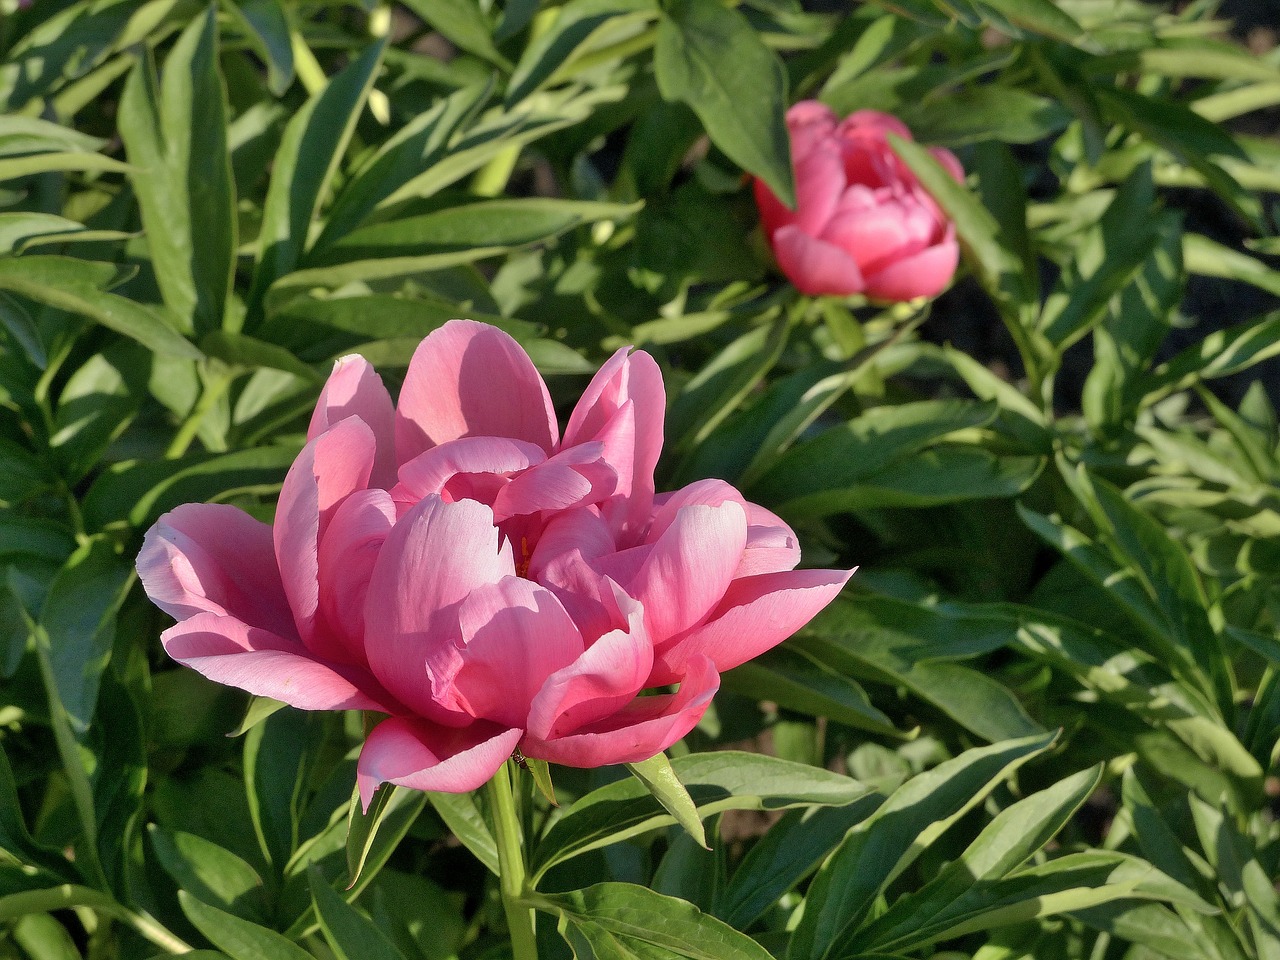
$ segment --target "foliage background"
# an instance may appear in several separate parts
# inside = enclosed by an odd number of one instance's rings
[[[266,518],[332,359],[358,350],[395,382],[420,338],[453,315],[499,324],[524,344],[564,401],[617,345],[643,346],[662,363],[670,397],[661,488],[719,475],[796,526],[810,565],[863,565],[846,595],[793,641],[737,672],[675,764],[715,842],[703,853],[638,782],[617,771],[554,771],[560,808],[523,798],[545,956],[619,957],[1280,958],[1275,771],[1280,723],[1280,440],[1273,391],[1253,381],[1280,347],[1275,193],[1280,192],[1280,144],[1265,134],[1280,99],[1280,56],[1231,44],[1211,1],[1171,7],[1118,0],[917,0],[812,7],[788,0],[649,0],[328,2],[141,0],[4,0],[0,17],[0,825],[0,957],[140,958],[197,948],[237,959],[501,957],[505,948],[483,803],[396,791],[370,819],[350,811],[360,718],[277,711],[166,663],[157,641],[165,619],[143,600],[131,567],[145,528],[176,503],[216,498]],[[970,175],[962,189],[908,143],[900,152],[955,220],[965,248],[961,278],[935,305],[803,300],[771,270],[742,171],[789,191],[783,109],[802,97],[899,114],[923,142],[956,149]]]

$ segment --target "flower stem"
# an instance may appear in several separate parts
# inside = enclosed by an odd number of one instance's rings
[[[504,764],[489,782],[486,788],[490,805],[499,859],[501,896],[511,938],[514,960],[537,960],[537,951],[533,910],[522,902],[526,881],[526,865],[522,830],[515,804],[509,770],[510,764]]]

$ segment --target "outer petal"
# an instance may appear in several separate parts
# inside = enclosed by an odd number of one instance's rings
[[[553,739],[573,732],[585,725],[600,721],[624,708],[644,686],[653,664],[653,647],[643,626],[643,612],[640,605],[614,587],[615,599],[626,615],[627,628],[610,631],[602,636],[574,662],[550,676],[532,701],[527,724],[530,735],[539,739]]]
[[[741,559],[746,540],[746,514],[738,503],[726,502],[718,506],[691,505],[681,509],[670,526],[653,545],[633,579],[622,584],[626,592],[643,604],[647,629],[656,644],[695,625],[717,605],[726,590]]]
[[[308,428],[308,440],[312,440],[342,420],[358,416],[374,433],[377,450],[371,483],[386,490],[395,483],[397,465],[394,440],[395,408],[382,380],[367,361],[358,355],[349,355],[338,360],[322,391]]]
[[[536,444],[549,454],[553,451],[559,433],[554,412],[545,384],[524,350],[507,334],[496,328],[467,320],[453,320],[430,334],[420,345],[412,358],[399,399],[395,432],[398,457],[403,462],[438,444],[468,436],[506,437]]]
[[[800,561],[801,555],[796,535],[787,524],[766,508],[746,501],[736,489],[726,482],[718,479],[704,479],[690,484],[679,490],[660,496],[646,538],[653,542],[669,527],[681,507],[693,504],[716,506],[726,502],[739,503],[746,513],[748,526],[745,550],[733,578],[737,578],[792,569]]]
[[[473,589],[461,605],[458,616],[462,643],[443,649],[430,666],[434,698],[447,707],[511,727],[526,727],[531,702],[548,677],[575,661],[583,653],[585,641],[551,590],[515,576]]]
[[[735,580],[710,618],[683,637],[660,645],[657,650],[653,675],[648,679],[651,685],[671,682],[681,676],[693,661],[704,656],[709,657],[721,672],[739,665],[771,648],[789,637],[834,599],[854,571],[800,570],[769,574]]]
[[[633,700],[623,709],[570,735],[550,740],[541,740],[527,735],[520,745],[526,755],[569,766],[588,768],[610,764],[636,762],[652,757],[686,735],[701,719],[719,686],[719,676],[711,662],[704,657],[692,660],[676,694],[640,697]]]
[[[314,643],[312,647],[325,656],[365,666],[367,659],[364,649],[364,609],[372,570],[382,545],[395,523],[396,512],[389,493],[385,489],[376,488],[354,493],[344,501],[335,513],[320,544],[319,559],[320,620],[323,626],[323,640],[329,645],[323,648]]]
[[[318,710],[356,709],[389,712],[399,709],[394,700],[385,694],[371,676],[358,670],[318,660],[300,644],[231,618],[204,612],[162,633],[162,645],[170,656],[216,682],[280,700],[301,709]]]
[[[891,264],[867,277],[867,294],[873,298],[889,301],[905,301],[920,297],[933,297],[945,290],[954,275],[959,259],[958,245],[954,239],[949,239],[941,243]]]
[[[373,466],[376,440],[369,427],[360,419],[348,418],[307,444],[287,474],[281,492],[274,525],[275,553],[297,629],[304,643],[313,642],[319,601],[318,547],[330,520],[342,500],[356,491],[365,489]]]
[[[822,240],[840,248],[856,261],[864,276],[880,265],[902,255],[904,251],[912,249],[913,238],[902,207],[899,203],[888,203],[869,210],[860,210],[839,214],[833,218],[821,235]]]
[[[137,563],[140,579],[149,598],[172,617],[181,621],[202,612],[233,616],[248,624],[287,636],[294,636],[294,624],[276,564],[271,528],[235,507],[222,504],[186,504],[160,517],[147,533]]]
[[[471,591],[516,573],[509,546],[500,550],[499,536],[489,507],[468,499],[449,504],[432,494],[415,506],[397,523],[383,545],[373,569],[365,606],[366,651],[373,674],[395,695],[421,715],[456,724],[466,720],[433,702],[426,666],[429,659],[460,638],[456,608]]]
[[[773,250],[781,270],[801,292],[811,295],[847,295],[862,292],[865,283],[857,263],[840,248],[807,235],[796,226],[785,226],[774,233],[772,240]]]
[[[362,748],[357,768],[357,782],[363,806],[366,811],[378,784],[389,782],[419,790],[461,793],[481,787],[513,753],[522,731],[479,722],[463,729],[440,727],[426,721],[390,717],[373,729]]]
[[[789,131],[793,156],[803,158],[817,144],[831,137],[839,124],[836,115],[824,102],[813,100],[798,101],[786,112],[786,121]]]

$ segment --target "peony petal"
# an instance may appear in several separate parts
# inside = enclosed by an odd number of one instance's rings
[[[697,504],[681,507],[671,524],[651,547],[638,571],[629,582],[619,581],[628,594],[644,605],[646,626],[655,644],[692,627],[714,608],[724,594],[741,559],[746,540],[746,516],[741,504],[730,501],[713,507]]]
[[[410,460],[400,468],[399,482],[392,491],[392,497],[398,503],[410,506],[429,495],[436,494],[451,502],[460,499],[471,499],[491,505],[509,478],[547,460],[542,448],[532,443],[500,437],[467,437],[435,446]]]
[[[792,157],[804,158],[814,146],[832,137],[838,126],[837,116],[826,104],[815,100],[798,101],[787,111],[786,118],[791,144]]]
[[[647,682],[651,685],[673,682],[699,657],[709,657],[722,672],[747,661],[787,639],[835,598],[854,571],[835,570],[799,570],[755,576],[734,581],[710,618],[683,637],[658,645],[653,673]]]
[[[163,632],[161,640],[170,657],[216,682],[282,701],[305,710],[333,710],[352,709],[394,712],[401,708],[365,671],[321,661],[300,644],[232,618],[204,612]]]
[[[960,162],[952,152],[943,148],[934,147],[929,149],[930,154],[938,161],[957,182],[963,183],[965,179],[964,171]]]
[[[294,623],[276,563],[271,528],[235,507],[223,504],[186,504],[160,517],[147,533],[136,565],[147,597],[175,619],[184,620],[202,612],[233,616],[248,624],[286,636],[295,635]]]
[[[525,755],[569,766],[588,768],[611,764],[640,762],[664,750],[687,734],[701,719],[719,686],[719,676],[710,660],[703,658],[692,659],[676,694],[638,697],[616,713],[564,737],[544,740],[527,735],[520,745]]]
[[[568,448],[526,471],[497,492],[493,503],[495,518],[499,523],[513,516],[524,516],[544,511],[559,511],[596,503],[612,496],[618,484],[618,475],[610,464],[604,461],[605,444],[599,442],[591,442]]]
[[[842,153],[835,142],[823,142],[795,163],[797,205],[795,213],[789,222],[811,236],[819,236],[835,212],[847,184]]]
[[[515,340],[499,329],[467,320],[452,320],[430,334],[414,352],[399,399],[395,431],[397,452],[401,463],[434,446],[463,437],[477,436],[502,437],[534,443],[550,455],[559,436],[554,410],[546,386],[528,356]]]
[[[760,574],[792,570],[801,560],[801,552],[795,532],[776,515],[759,505],[747,503],[747,540],[742,559],[734,575],[735,580]]]
[[[548,677],[574,662],[584,651],[584,640],[566,611],[550,591],[528,580],[512,576],[472,590],[458,609],[461,643],[442,648],[427,662],[435,699],[449,708],[511,727],[526,727],[531,702]]]
[[[921,297],[933,297],[945,290],[954,275],[959,259],[958,245],[954,239],[949,239],[916,254],[893,263],[867,277],[867,296],[886,301],[905,301]]]
[[[397,465],[394,440],[395,408],[383,382],[371,365],[361,356],[352,355],[339,358],[323,389],[308,428],[307,440],[312,440],[342,420],[357,416],[373,431],[376,442],[375,464],[369,481],[374,485],[388,490],[395,482]]]
[[[581,727],[604,719],[626,706],[644,686],[653,664],[653,647],[643,626],[643,609],[614,586],[615,600],[626,617],[627,627],[605,633],[574,662],[548,677],[533,699],[526,726],[530,734],[539,739],[552,739],[575,731]]]
[[[367,666],[367,660],[364,650],[364,607],[373,567],[382,545],[396,521],[396,510],[389,493],[382,489],[370,489],[352,494],[339,507],[329,524],[319,549],[319,601],[321,630],[317,634],[311,648],[327,658]]]
[[[903,208],[899,204],[891,202],[872,209],[837,214],[827,225],[820,238],[844,251],[855,260],[864,276],[881,265],[899,258],[905,253],[914,253],[912,232]]]
[[[462,729],[440,727],[423,720],[393,717],[385,720],[373,729],[362,748],[357,769],[357,784],[366,813],[378,784],[388,782],[418,790],[462,793],[482,787],[512,754],[520,739],[521,731],[486,723],[477,723]]]
[[[439,649],[460,639],[456,607],[475,589],[516,573],[509,544],[501,546],[490,508],[469,499],[448,504],[434,494],[423,499],[398,521],[383,545],[373,569],[365,605],[366,651],[373,674],[394,694],[421,715],[454,725],[468,721],[455,712],[446,710],[432,700],[426,663]]]
[[[366,487],[373,465],[376,441],[370,428],[359,419],[349,417],[307,444],[288,472],[281,490],[273,531],[276,557],[297,630],[304,643],[311,643],[315,632],[319,598],[318,571],[318,546],[331,517],[345,497]]]
[[[807,235],[796,226],[787,226],[780,229],[773,235],[772,244],[780,269],[801,292],[811,295],[846,295],[863,292],[864,282],[857,263],[844,251],[830,244]]]

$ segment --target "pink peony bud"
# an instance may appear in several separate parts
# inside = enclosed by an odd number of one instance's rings
[[[362,709],[390,714],[372,732],[361,753],[357,778],[365,804],[382,781],[427,790],[458,792],[482,786],[517,747],[526,756],[581,767],[645,760],[682,737],[700,720],[726,671],[784,640],[835,597],[852,571],[799,569],[796,537],[786,524],[721,481],[705,481],[656,497],[652,475],[662,446],[665,396],[658,365],[645,352],[618,351],[592,380],[561,435],[545,384],[518,343],[495,327],[453,320],[424,339],[413,357],[396,407],[376,372],[359,356],[338,361],[311,420],[308,443],[286,476],[272,527],[227,504],[190,504],[166,514],[149,530],[136,565],[149,598],[179,622],[161,636],[168,654],[212,679],[309,710]]]
[[[948,285],[958,263],[958,250],[953,226],[888,144],[887,133],[911,139],[909,130],[893,116],[869,110],[859,111],[840,121],[828,107],[817,101],[800,101],[787,112],[797,193],[797,208],[791,212],[758,178],[753,185],[764,229],[781,270],[801,292],[811,295],[864,295],[882,301],[902,301],[939,294]],[[931,152],[958,181],[964,173],[953,153],[936,148]]]

